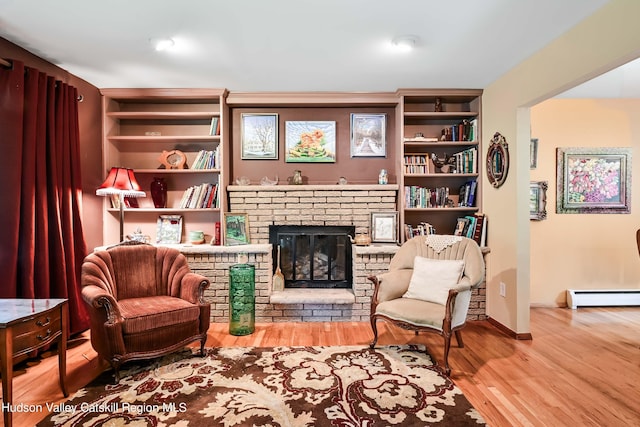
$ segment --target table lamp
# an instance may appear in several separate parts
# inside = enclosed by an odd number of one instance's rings
[[[120,220],[120,242],[124,241],[123,221],[124,223],[124,201],[125,197],[146,197],[146,193],[142,190],[135,177],[132,169],[120,167],[112,167],[106,179],[100,187],[96,191],[96,195],[103,196],[117,195],[119,198]]]

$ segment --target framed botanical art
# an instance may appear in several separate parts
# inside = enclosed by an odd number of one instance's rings
[[[274,113],[243,113],[241,116],[241,158],[245,160],[252,159],[278,159],[278,114]]]
[[[351,157],[386,157],[386,114],[371,114],[351,113],[351,143],[350,147],[351,153]]]
[[[546,208],[546,193],[548,186],[547,181],[532,181],[530,184],[530,188],[529,211],[531,220],[545,220],[547,215]]]
[[[606,147],[602,148],[557,148],[557,213],[613,214],[617,213],[624,214],[630,213],[631,190],[631,148]]]
[[[250,243],[249,230],[249,222],[247,213],[230,213],[224,213],[223,230],[224,240],[224,244],[229,246],[249,244]]]
[[[372,242],[380,242],[397,243],[398,238],[397,235],[397,230],[398,212],[371,212],[371,238]]]
[[[285,121],[285,128],[286,162],[327,163],[334,163],[336,160],[336,121]]]
[[[530,141],[530,169],[536,169],[537,165],[538,149],[538,139],[536,138],[531,138]]]

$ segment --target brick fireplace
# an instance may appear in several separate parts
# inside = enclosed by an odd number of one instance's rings
[[[269,228],[274,225],[317,226],[354,226],[355,233],[369,232],[370,212],[393,212],[397,210],[396,204],[398,185],[324,185],[228,186],[229,212],[248,213],[250,245],[193,247],[183,249],[193,270],[207,276],[212,282],[204,297],[212,303],[211,322],[228,322],[228,273],[230,265],[246,261],[256,266],[256,322],[305,321],[368,321],[373,285],[365,278],[385,271],[398,246],[391,244],[352,247],[352,285],[345,289],[288,289],[283,292],[271,292],[271,280],[273,273],[273,248],[269,241]],[[473,293],[468,319],[486,319],[484,304],[484,284]]]

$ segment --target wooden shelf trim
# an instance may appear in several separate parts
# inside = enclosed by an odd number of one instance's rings
[[[106,113],[106,116],[117,119],[143,119],[166,120],[176,119],[181,120],[186,120],[190,119],[194,120],[203,119],[209,119],[220,116],[220,112],[215,111],[195,112],[179,112],[181,111],[169,112],[156,111],[154,112],[142,112],[115,111]]]

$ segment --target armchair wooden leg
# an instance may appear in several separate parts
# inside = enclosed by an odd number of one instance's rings
[[[205,350],[206,336],[200,339],[200,356],[204,357],[205,355]]]
[[[464,348],[464,343],[462,339],[461,331],[460,330],[456,330],[455,333],[457,343],[459,348]]]
[[[445,374],[450,377],[451,370],[449,366],[448,359],[449,352],[451,344],[451,336],[452,335],[448,334],[444,336],[444,362]]]
[[[370,344],[369,346],[372,350],[374,348],[377,342],[378,337],[377,324],[377,319],[374,317],[370,317],[370,321],[374,336],[373,340]]]

